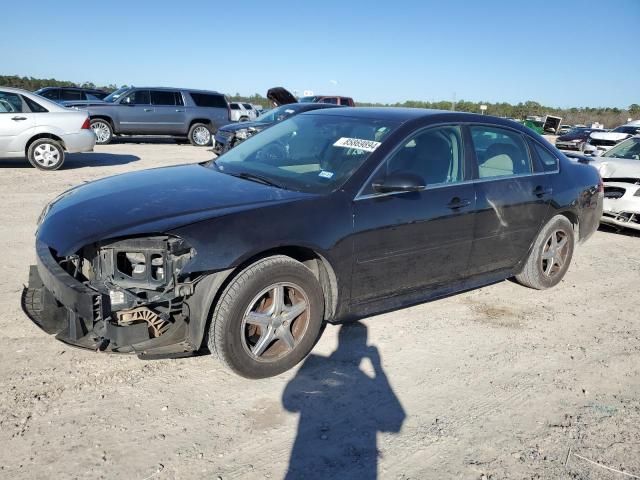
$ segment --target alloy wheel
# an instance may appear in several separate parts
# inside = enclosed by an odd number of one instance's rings
[[[91,123],[91,127],[93,131],[96,136],[97,143],[103,143],[108,142],[111,136],[110,128],[106,123],[101,121]]]
[[[244,315],[241,328],[243,339],[242,343],[245,350],[255,361],[272,362],[285,356],[295,349],[305,335],[309,325],[310,314],[308,298],[302,288],[292,283],[276,283],[262,290],[250,303]]]
[[[211,133],[206,127],[202,126],[198,126],[193,130],[192,135],[194,141],[197,145],[204,146],[208,145],[211,139]]]
[[[542,271],[547,277],[552,277],[562,270],[567,260],[569,253],[569,240],[567,232],[563,230],[554,230],[545,242],[543,248],[541,259],[541,265]]]

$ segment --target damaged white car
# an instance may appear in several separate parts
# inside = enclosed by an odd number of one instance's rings
[[[640,134],[622,142],[606,152],[592,163],[598,170],[604,182],[604,197],[603,215],[600,222],[618,227],[634,229],[640,231]]]

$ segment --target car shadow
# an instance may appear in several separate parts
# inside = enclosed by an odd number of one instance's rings
[[[287,385],[283,393],[282,402],[287,411],[300,413],[297,433],[291,453],[286,479],[320,479],[343,478],[376,479],[379,454],[377,443],[377,432],[399,433],[406,416],[405,411],[390,385],[382,366],[379,352],[376,347],[367,344],[367,327],[361,323],[350,323],[340,326],[338,348],[328,357],[312,354],[308,356],[294,378]]]
[[[128,154],[119,154],[95,152],[83,153],[67,154],[61,170],[89,167],[98,167],[122,165],[134,162],[140,160],[140,157]],[[13,159],[0,159],[0,168],[17,168],[34,169],[34,167],[30,164],[26,158],[17,158]]]

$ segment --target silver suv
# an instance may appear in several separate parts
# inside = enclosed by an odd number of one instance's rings
[[[84,104],[74,104],[75,108],[88,109],[92,129],[96,135],[96,144],[109,144],[116,135],[157,135],[187,138],[194,146],[206,146],[211,144],[212,136],[220,126],[229,123],[230,117],[229,105],[224,95],[218,92],[175,88],[125,87],[113,92],[102,101],[88,102]]]

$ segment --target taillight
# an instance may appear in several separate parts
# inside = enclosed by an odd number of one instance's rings
[[[88,117],[87,117],[84,122],[81,128],[82,129],[91,129],[90,121]]]

